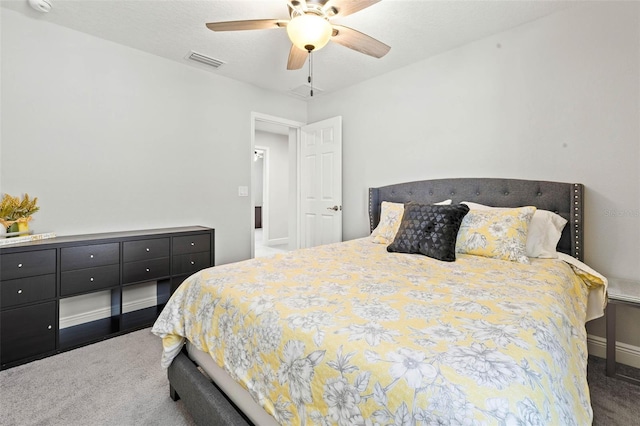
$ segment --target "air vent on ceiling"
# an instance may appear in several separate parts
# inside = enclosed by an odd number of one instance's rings
[[[226,62],[192,51],[186,56],[186,60],[187,59],[198,62],[216,69],[223,65]]]
[[[298,97],[305,98],[311,98],[311,86],[307,84],[302,85],[297,87],[288,92]],[[318,88],[314,86],[313,89],[313,97],[320,95],[324,90]]]

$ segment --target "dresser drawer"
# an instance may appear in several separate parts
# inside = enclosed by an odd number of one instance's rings
[[[61,296],[67,296],[82,293],[87,293],[106,289],[119,286],[119,275],[120,269],[118,264],[63,272],[61,274]]]
[[[202,252],[200,253],[192,253],[173,257],[173,274],[175,275],[192,273],[211,266],[210,259],[210,252]]]
[[[42,250],[19,253],[4,254],[0,256],[0,277],[1,281],[46,274],[55,273],[56,269],[56,256],[55,249],[50,249],[46,250]]]
[[[210,234],[197,234],[195,235],[175,237],[173,239],[173,255],[180,255],[189,253],[193,253],[209,251],[211,250],[211,239]]]
[[[55,350],[57,325],[56,320],[57,305],[54,301],[1,312],[0,355],[2,364],[45,353]]]
[[[124,242],[123,245],[123,262],[131,262],[166,257],[170,256],[170,238],[160,238],[158,239],[154,239],[134,241]]]
[[[8,307],[54,298],[56,295],[56,278],[55,274],[48,274],[38,276],[11,280],[3,281],[0,285],[0,304],[3,309]]]
[[[150,281],[170,276],[170,262],[169,257],[165,258],[155,259],[137,262],[130,262],[123,265],[123,284],[126,284],[145,281]]]
[[[119,243],[110,243],[108,244],[102,244],[63,248],[61,250],[61,270],[65,271],[109,265],[119,264]]]

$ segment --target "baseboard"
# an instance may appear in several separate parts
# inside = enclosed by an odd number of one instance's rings
[[[128,301],[130,302],[123,302],[123,313],[131,312],[137,310],[143,309],[157,305],[157,298],[155,295],[152,297],[148,297],[143,299]]]
[[[264,243],[264,245],[269,247],[273,246],[282,245],[288,245],[289,241],[289,237],[285,237],[283,238],[269,239],[268,241]]]
[[[89,311],[83,312],[79,314],[74,315],[70,315],[66,317],[61,317],[59,321],[59,328],[61,329],[85,323],[101,319],[107,318],[111,316],[111,311],[110,307],[105,307],[107,308],[96,309]]]
[[[616,342],[616,362],[637,368],[640,368],[640,347],[635,346],[620,342]],[[587,340],[589,354],[606,359],[606,339],[602,337],[593,335],[588,335]]]
[[[101,319],[107,318],[111,316],[111,307],[103,307],[105,308],[96,309],[78,314],[60,318],[59,327],[61,329]],[[157,305],[157,297],[150,297],[142,299],[129,301],[122,304],[123,313],[131,312],[137,310],[146,308]]]

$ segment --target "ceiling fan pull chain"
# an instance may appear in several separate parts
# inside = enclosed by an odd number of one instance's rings
[[[313,97],[313,82],[312,78],[313,72],[313,59],[312,50],[309,50],[309,71],[308,82],[310,85],[310,96]]]

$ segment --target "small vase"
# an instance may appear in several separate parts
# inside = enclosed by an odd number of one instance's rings
[[[7,227],[5,232],[15,234],[9,237],[13,237],[21,235],[27,235],[29,232],[29,228],[28,221],[24,220],[20,220],[16,222],[15,222],[8,227]]]
[[[27,221],[20,221],[17,223],[18,227],[18,232],[20,232],[20,234],[28,234],[29,230],[29,225]]]

